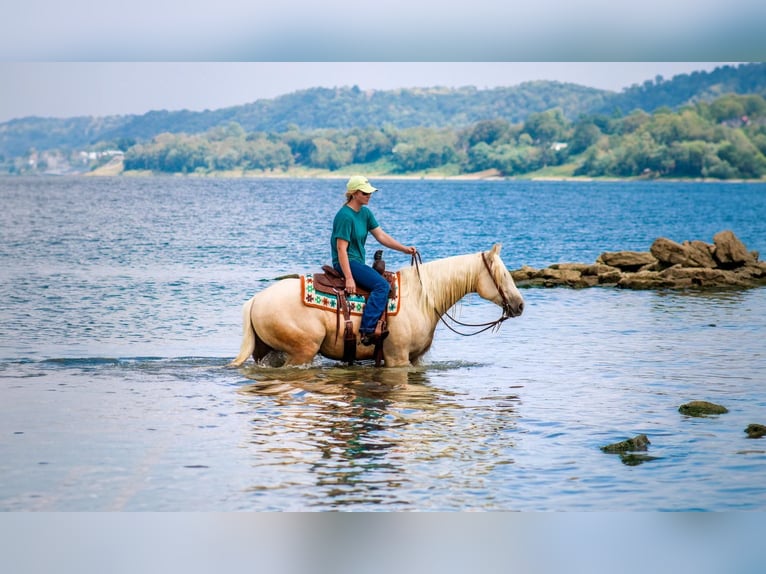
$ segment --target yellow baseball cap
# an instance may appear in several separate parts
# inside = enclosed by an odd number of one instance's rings
[[[371,185],[366,177],[359,175],[355,175],[350,178],[347,183],[347,192],[349,193],[357,191],[361,191],[364,193],[372,193],[379,190]]]

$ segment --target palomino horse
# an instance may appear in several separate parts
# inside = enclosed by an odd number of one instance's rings
[[[499,256],[501,245],[496,244],[487,252],[449,257],[400,270],[400,308],[397,314],[388,318],[389,336],[383,341],[383,356],[386,367],[412,365],[429,350],[437,323],[450,308],[468,293],[475,293],[501,307],[503,315],[498,321],[522,315],[524,303],[511,275]],[[229,366],[240,366],[250,355],[257,362],[273,351],[284,353],[286,366],[310,363],[317,354],[339,361],[343,356],[343,333],[336,334],[336,312],[305,306],[302,301],[300,278],[281,279],[256,295],[243,305],[243,339],[239,353]],[[356,358],[361,360],[373,358],[374,347],[357,344]],[[358,332],[360,316],[353,316],[354,330]]]

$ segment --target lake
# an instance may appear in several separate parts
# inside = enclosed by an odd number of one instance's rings
[[[766,424],[766,289],[707,292],[641,292],[614,289],[523,288],[524,315],[505,322],[498,332],[463,338],[440,326],[422,365],[406,369],[375,369],[368,364],[348,366],[322,358],[306,368],[224,367],[240,348],[241,304],[282,274],[312,272],[328,261],[331,220],[343,201],[344,179],[271,179],[0,177],[0,318],[0,510],[93,511],[432,511],[485,510],[553,511],[766,510],[766,439],[748,439],[743,429],[752,423]],[[404,243],[417,245],[425,261],[487,249],[499,241],[508,269],[564,262],[593,262],[602,251],[647,250],[656,237],[711,242],[716,232],[730,228],[750,248],[766,254],[766,185],[732,183],[373,180],[380,189],[369,204],[384,229]],[[478,322],[498,318],[499,309],[471,295],[455,309],[463,321]],[[599,447],[644,433],[652,443],[641,457],[603,453]],[[728,414],[700,419],[680,415],[677,407],[693,399],[726,405]],[[406,255],[386,250],[387,269],[409,265]]]

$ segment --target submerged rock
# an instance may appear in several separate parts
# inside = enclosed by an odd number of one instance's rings
[[[766,425],[756,424],[751,424],[744,430],[748,434],[748,438],[760,438],[766,435]]]
[[[702,417],[712,415],[724,414],[729,412],[727,408],[717,404],[705,401],[692,401],[679,407],[678,411],[685,415],[695,417]]]
[[[645,433],[629,439],[616,443],[600,447],[603,452],[610,453],[622,453],[638,451],[646,451],[650,442]]]
[[[726,230],[715,234],[713,245],[698,240],[686,241],[681,244],[666,238],[656,238],[649,252],[629,251],[603,252],[593,264],[571,263],[558,263],[543,269],[537,269],[527,266],[511,272],[514,280],[519,287],[553,287],[562,286],[576,288],[599,286],[616,286],[620,288],[641,290],[672,289],[710,289],[733,288],[740,289],[766,285],[766,262],[758,261],[758,251],[750,252],[732,231]]]

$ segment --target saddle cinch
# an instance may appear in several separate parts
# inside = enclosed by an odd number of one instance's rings
[[[351,314],[345,291],[345,278],[331,266],[323,264],[322,269],[324,273],[317,273],[313,275],[315,290],[336,294],[338,302],[336,309],[336,339],[340,328],[340,314],[343,314],[345,324],[344,333],[344,348],[343,361],[352,365],[356,357],[356,336],[351,319]],[[382,360],[382,342],[388,334],[387,325],[387,308],[378,320],[374,334],[375,353],[375,367],[379,367]],[[385,271],[385,263],[382,258],[382,250],[375,252],[373,267],[390,283],[389,298],[395,297],[396,279],[396,273]],[[367,300],[371,292],[357,286],[356,294]]]

